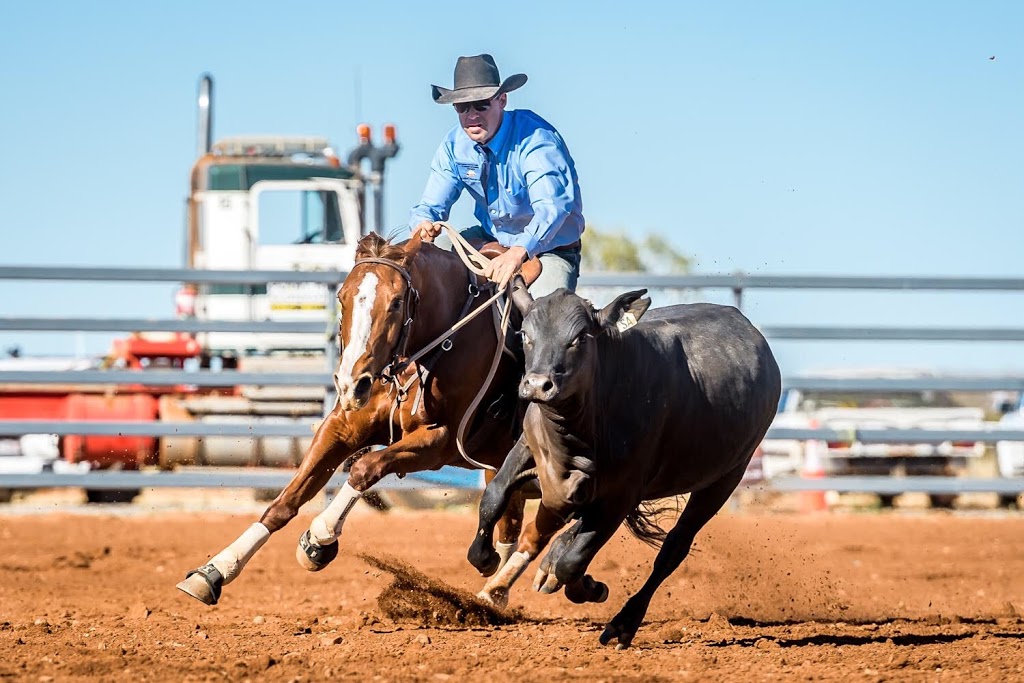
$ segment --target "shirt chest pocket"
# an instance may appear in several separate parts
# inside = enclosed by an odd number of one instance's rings
[[[500,189],[502,201],[501,200],[503,213],[512,217],[516,217],[532,213],[531,201],[527,187],[512,180],[508,185]]]

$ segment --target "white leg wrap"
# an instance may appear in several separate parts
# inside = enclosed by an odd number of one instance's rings
[[[503,543],[499,542],[495,544],[495,549],[500,558],[499,569],[507,563],[512,553],[518,544],[516,543]]]
[[[508,560],[500,570],[485,584],[484,592],[490,593],[499,588],[509,589],[519,577],[530,563],[531,559],[528,553],[518,551],[511,554]]]
[[[362,493],[354,489],[347,481],[335,497],[329,506],[312,521],[309,529],[312,542],[322,546],[329,545],[335,541],[340,534],[345,518],[357,501],[362,497]]]
[[[254,523],[236,540],[210,560],[223,577],[223,581],[225,585],[231,582],[241,571],[254,554],[264,545],[271,535],[269,530],[261,523]]]

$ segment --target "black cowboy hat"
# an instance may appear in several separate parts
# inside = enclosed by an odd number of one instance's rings
[[[435,102],[441,104],[453,104],[492,99],[501,94],[517,89],[527,82],[526,74],[514,74],[501,82],[498,69],[492,56],[487,53],[475,56],[459,57],[454,72],[454,90],[432,85],[432,96]]]

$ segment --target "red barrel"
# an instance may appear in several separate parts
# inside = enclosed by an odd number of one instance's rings
[[[69,435],[63,438],[63,457],[70,462],[88,461],[99,467],[108,467],[119,464],[127,470],[156,463],[157,438],[149,436],[91,436]],[[70,421],[154,421],[157,415],[157,398],[142,394],[123,395],[99,395],[73,394],[68,397],[66,419]]]

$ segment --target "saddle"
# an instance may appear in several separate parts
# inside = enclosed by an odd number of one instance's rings
[[[538,257],[534,257],[524,262],[521,267],[520,273],[528,287],[540,276],[543,266]],[[509,247],[502,246],[496,241],[485,242],[471,239],[470,244],[486,257],[492,259],[506,252]]]

